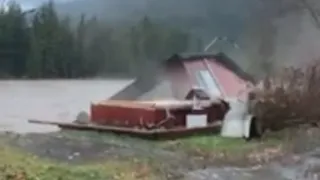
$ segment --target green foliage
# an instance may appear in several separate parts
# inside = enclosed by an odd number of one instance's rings
[[[151,168],[147,168],[148,166],[142,162],[137,163],[130,160],[124,161],[112,159],[100,163],[81,165],[71,165],[59,163],[55,163],[48,160],[41,159],[35,156],[30,155],[20,151],[7,145],[7,143],[1,141],[0,156],[0,179],[3,180],[76,180],[86,180],[93,179],[97,180],[118,179],[129,180],[142,179],[157,179]]]
[[[115,73],[135,73],[141,71],[143,65],[147,62],[156,62],[173,53],[186,51],[191,43],[189,34],[180,31],[163,25],[157,24],[147,17],[145,17],[132,26],[111,27],[95,18],[88,19],[83,14],[76,26],[71,25],[69,18],[59,18],[52,0],[48,3],[43,5],[33,13],[23,12],[17,4],[12,3],[7,11],[3,10],[0,13],[0,75],[6,75],[11,77],[46,78],[67,78],[90,77],[102,74]]]
[[[214,153],[220,153],[222,152],[230,154],[238,153],[243,155],[256,149],[260,148],[262,145],[267,144],[269,147],[272,146],[278,145],[280,141],[278,141],[274,139],[267,139],[263,144],[259,142],[254,141],[248,142],[243,139],[231,138],[226,138],[215,135],[216,136],[196,136],[180,140],[180,141],[172,143],[173,146],[178,146],[189,151],[194,152],[200,152],[204,154],[209,153],[207,152]]]

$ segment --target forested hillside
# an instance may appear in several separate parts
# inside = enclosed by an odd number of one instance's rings
[[[240,49],[236,50],[228,45],[220,45],[211,49],[227,51],[228,55],[250,71],[260,72],[269,70],[274,68],[275,64],[282,64],[286,61],[301,61],[301,59],[309,60],[320,56],[318,49],[319,45],[317,23],[319,1],[313,0],[223,0],[133,0],[75,0],[59,4],[47,3],[30,13],[23,12],[17,4],[12,3],[7,11],[2,9],[0,13],[0,77],[55,78],[65,78],[90,77],[102,75],[119,74],[134,75],[143,71],[143,67],[150,67],[171,54],[186,51],[202,51],[207,44],[216,36],[226,36],[232,41],[239,45]]]
[[[236,42],[242,49],[236,50],[227,45],[222,48],[216,45],[212,50],[223,50],[230,56],[245,68],[256,73],[263,71],[269,71],[277,66],[285,64],[299,64],[299,61],[309,61],[320,56],[317,50],[320,46],[316,27],[320,26],[315,23],[315,17],[319,16],[320,1],[316,0],[226,0],[133,0],[77,0],[62,4],[57,8],[59,13],[66,14],[76,17],[82,12],[85,12],[88,16],[97,15],[103,19],[114,24],[125,22],[126,25],[135,23],[143,16],[148,15],[154,22],[166,24],[166,26],[175,27],[187,32],[195,38],[201,38],[203,44],[208,44],[214,36],[226,36],[231,40]]]
[[[59,18],[54,4],[51,2],[40,7],[37,11],[32,14],[32,18],[26,18],[26,13],[22,12],[18,4],[12,3],[8,11],[2,10],[0,14],[0,72],[2,77],[55,78],[67,78],[90,77],[105,74],[135,74],[140,71],[144,65],[158,61],[176,52],[187,51],[191,44],[194,44],[193,48],[201,48],[201,42],[196,39],[191,37],[187,32],[159,23],[154,23],[153,20],[146,16],[139,19],[136,23],[131,25],[113,26],[92,16],[88,19],[85,15],[81,15],[75,26],[71,26],[70,17]]]
[[[184,29],[194,34],[203,38],[211,38],[217,35],[230,36],[234,39],[238,37],[247,22],[250,15],[258,5],[257,1],[253,0],[222,0],[160,0],[107,0],[77,0],[62,4],[57,7],[58,12],[62,14],[67,14],[73,17],[79,17],[80,14],[84,12],[89,16],[95,15],[102,18],[104,20],[115,23],[126,21],[128,23],[134,23],[142,17],[146,15],[158,22],[162,22],[166,24]]]

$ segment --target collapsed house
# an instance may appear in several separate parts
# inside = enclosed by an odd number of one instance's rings
[[[248,83],[253,83],[253,78],[242,70],[235,62],[222,53],[217,54],[175,54],[163,62],[155,68],[149,68],[149,72],[144,71],[144,74],[140,76],[133,82],[106,100],[90,104],[89,124],[69,123],[61,123],[51,122],[51,124],[57,125],[63,128],[72,128],[83,130],[106,131],[136,135],[144,137],[160,138],[165,137],[171,138],[201,133],[216,133],[220,132],[222,136],[235,137],[251,137],[251,129],[258,129],[252,125],[256,124],[256,118],[247,111],[248,99],[248,93],[240,93],[247,88]],[[35,123],[44,123],[40,121],[31,121]]]
[[[253,82],[253,78],[245,72],[232,60],[223,53],[216,54],[175,54],[163,62],[156,68],[147,74],[142,75],[133,82],[110,98],[112,100],[141,100],[164,99],[176,99],[181,100],[186,98],[188,92],[196,86],[205,89],[213,95],[229,97],[238,96],[239,90],[244,89],[246,82]]]

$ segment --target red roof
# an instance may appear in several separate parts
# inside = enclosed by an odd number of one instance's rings
[[[222,53],[216,54],[188,54],[175,54],[161,64],[158,68],[153,70],[149,73],[142,75],[134,82],[112,97],[111,99],[133,100],[140,99],[146,100],[151,99],[180,99],[184,98],[193,86],[199,84],[198,79],[195,74],[199,71],[208,70],[206,82],[210,82],[207,90],[212,91],[217,88],[209,81],[214,81],[219,90],[217,91],[227,96],[233,96],[243,89],[245,82],[253,82],[253,78],[245,72],[232,60]],[[208,66],[203,66],[203,62],[209,62]]]

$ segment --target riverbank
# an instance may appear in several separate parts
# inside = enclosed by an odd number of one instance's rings
[[[20,135],[12,133],[6,133],[1,135],[0,162],[2,174],[7,175],[14,174],[20,176],[38,177],[38,179],[46,179],[50,180],[50,177],[62,176],[62,179],[76,179],[83,180],[95,178],[96,179],[126,179],[130,180],[137,179],[183,179],[188,172],[213,167],[229,166],[246,167],[261,165],[278,160],[284,157],[305,152],[320,145],[320,134],[318,128],[302,127],[304,128],[285,130],[279,132],[266,134],[266,137],[260,141],[247,142],[241,139],[229,139],[216,136],[211,136],[193,137],[180,140],[159,142],[154,142],[109,134],[104,134],[74,131],[66,131],[44,134],[30,134]]]

